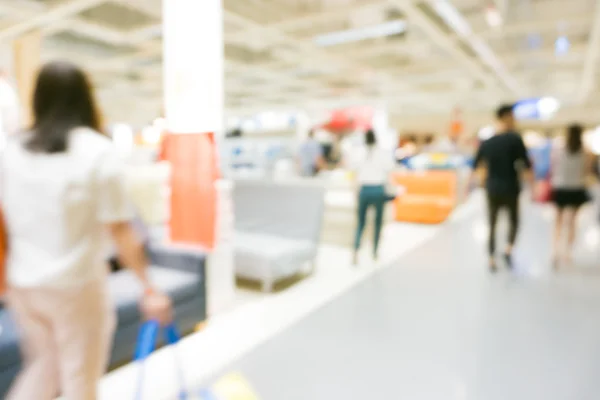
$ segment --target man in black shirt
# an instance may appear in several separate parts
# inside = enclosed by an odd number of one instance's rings
[[[513,113],[513,105],[503,105],[497,110],[496,115],[498,122],[498,133],[480,145],[475,160],[474,169],[484,165],[486,172],[485,184],[487,195],[489,219],[489,244],[490,270],[494,273],[497,269],[494,257],[495,249],[495,234],[498,214],[501,209],[507,208],[510,219],[510,225],[508,245],[504,254],[508,266],[512,268],[512,252],[519,226],[519,196],[521,189],[520,174],[524,172],[531,181],[531,164],[523,141],[519,133],[515,132],[515,119]]]

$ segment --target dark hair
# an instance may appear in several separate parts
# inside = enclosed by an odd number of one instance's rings
[[[376,145],[377,141],[377,139],[375,133],[372,129],[371,129],[367,131],[365,135],[365,142],[367,146],[372,146]]]
[[[512,115],[514,110],[514,105],[510,104],[504,104],[499,107],[496,111],[496,117],[498,120],[502,119],[507,116]]]
[[[583,127],[578,124],[571,124],[567,129],[567,134],[566,147],[569,153],[574,154],[580,152],[583,146],[582,136],[583,132]]]
[[[68,137],[72,129],[79,127],[87,127],[97,131],[101,131],[100,120],[95,103],[92,88],[84,72],[74,65],[66,62],[52,62],[45,65],[41,70],[38,76],[33,97],[33,107],[34,121],[32,129],[33,135],[27,144],[28,150],[46,153],[56,153],[65,152],[68,147]]]

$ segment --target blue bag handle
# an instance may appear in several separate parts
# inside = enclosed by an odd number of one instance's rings
[[[142,400],[144,377],[144,362],[154,350],[156,345],[160,324],[156,321],[149,321],[141,325],[136,346],[134,360],[140,364],[140,370],[138,378],[138,384],[135,396],[135,400]],[[163,328],[163,333],[165,341],[169,346],[173,346],[179,342],[180,336],[176,327],[173,323]],[[180,400],[184,400],[187,398],[181,365],[175,351],[173,352],[176,370],[181,387],[179,397]]]

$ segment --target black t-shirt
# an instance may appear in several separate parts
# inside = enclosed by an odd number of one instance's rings
[[[520,191],[520,185],[519,172],[525,169],[531,169],[531,164],[524,142],[519,134],[515,132],[507,132],[496,135],[482,143],[478,150],[473,168],[477,168],[481,163],[485,164],[487,170],[486,187],[490,194],[499,195],[517,195]]]

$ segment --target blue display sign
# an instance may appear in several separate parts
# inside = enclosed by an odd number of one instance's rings
[[[534,119],[535,120],[540,119],[539,107],[538,106],[539,99],[529,99],[525,100],[522,100],[514,104],[514,114],[517,119],[528,120]]]
[[[517,119],[522,120],[536,120],[549,118],[559,109],[560,105],[557,99],[550,97],[543,97],[541,98],[535,98],[522,100],[514,104],[514,114]]]

